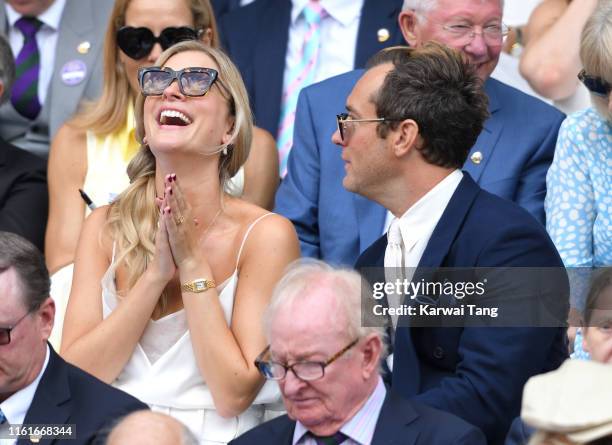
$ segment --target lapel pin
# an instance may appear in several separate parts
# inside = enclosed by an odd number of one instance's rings
[[[79,54],[87,54],[89,51],[91,47],[91,43],[88,41],[83,41],[77,46],[77,50]]]
[[[69,61],[65,63],[61,69],[60,75],[63,83],[68,86],[74,86],[80,84],[85,78],[87,74],[87,66],[83,61],[78,59],[74,59]]]
[[[479,151],[477,151],[473,153],[470,158],[473,163],[478,165],[479,164],[482,162],[483,157],[481,152]]]
[[[384,42],[388,40],[390,36],[388,29],[384,28],[380,28],[377,32],[377,37],[379,42]]]

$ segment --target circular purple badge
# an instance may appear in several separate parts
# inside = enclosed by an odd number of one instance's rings
[[[76,59],[66,62],[61,69],[61,76],[63,83],[70,86],[74,86],[80,83],[85,79],[87,72],[87,67],[85,63],[81,60]]]

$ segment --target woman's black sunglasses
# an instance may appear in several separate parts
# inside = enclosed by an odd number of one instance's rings
[[[596,95],[603,97],[607,97],[612,89],[612,86],[607,82],[601,78],[589,75],[583,69],[578,75],[579,80],[583,83],[590,92]]]
[[[171,27],[165,28],[157,38],[151,30],[145,27],[136,28],[127,26],[118,30],[116,36],[118,45],[123,52],[129,57],[136,60],[141,59],[149,55],[156,42],[159,43],[164,50],[179,42],[187,40],[195,40],[199,37],[199,32],[189,27]]]
[[[183,69],[176,71],[169,68],[151,67],[139,68],[139,83],[143,96],[157,96],[162,95],[165,89],[176,79],[178,82],[180,92],[184,95],[193,97],[204,96],[210,89],[218,77],[218,72],[211,68],[192,67]]]

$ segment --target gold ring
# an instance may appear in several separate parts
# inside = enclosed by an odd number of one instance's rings
[[[178,216],[175,220],[175,222],[177,226],[181,225],[184,221],[184,217],[185,216],[182,215]]]

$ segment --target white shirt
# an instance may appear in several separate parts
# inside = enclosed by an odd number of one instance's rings
[[[39,101],[42,107],[44,103],[49,85],[53,74],[59,29],[60,24],[66,0],[54,0],[47,10],[37,17],[43,24],[37,33],[36,36],[40,57],[40,66],[38,92]],[[9,28],[8,35],[11,48],[15,59],[16,59],[23,45],[23,35],[20,30],[15,27],[15,23],[22,17],[7,2],[5,5]]]
[[[49,348],[47,344],[46,351],[46,356],[42,367],[38,375],[29,385],[15,393],[0,404],[0,409],[4,414],[9,424],[14,425],[22,425],[24,422],[26,414],[30,407],[42,376],[48,365],[50,354]],[[0,445],[12,445],[16,443],[16,440],[10,439],[0,439]]]
[[[407,210],[399,219],[400,229],[404,246],[404,263],[406,267],[411,268],[417,267],[424,251],[429,242],[431,236],[450,200],[456,189],[463,177],[461,170],[457,169],[450,174],[427,193]],[[405,277],[409,280],[412,277]]]
[[[384,383],[379,376],[377,385],[375,389],[369,397],[365,404],[357,411],[353,417],[340,428],[340,431],[348,437],[341,445],[370,445],[372,440],[385,397],[387,392]],[[294,445],[316,445],[315,440],[310,436],[305,436],[308,430],[301,422],[296,421],[292,443]]]
[[[318,82],[333,76],[344,73],[353,69],[358,31],[363,0],[320,0],[320,4],[327,13],[321,22],[320,28],[321,36],[321,45],[314,77],[314,82]],[[284,79],[293,66],[300,63],[301,58],[301,51],[305,35],[308,31],[308,26],[302,13],[309,0],[294,0],[292,5],[288,45],[286,54]]]

